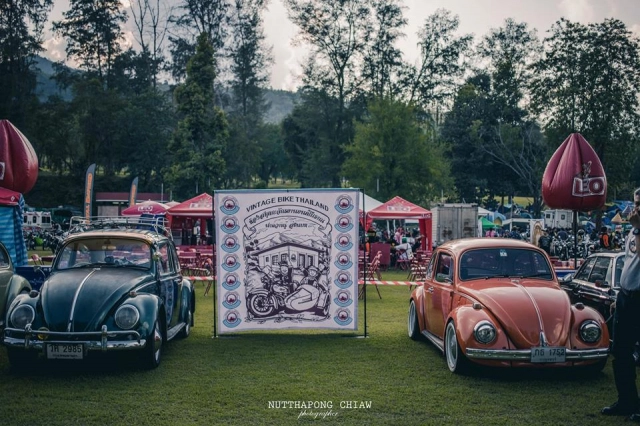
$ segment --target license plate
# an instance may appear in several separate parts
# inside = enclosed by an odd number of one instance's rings
[[[46,354],[48,359],[83,359],[83,344],[46,344]]]
[[[566,352],[566,347],[532,347],[531,352],[531,363],[561,363],[565,362]]]

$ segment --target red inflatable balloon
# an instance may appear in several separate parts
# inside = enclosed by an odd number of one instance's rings
[[[545,203],[549,208],[568,209],[578,211],[588,211],[601,208],[605,204],[607,187],[606,182],[606,176],[601,162],[595,151],[580,133],[573,133],[560,145],[549,161],[543,176],[542,185],[542,196]]]
[[[38,160],[35,152],[31,144],[25,136],[11,123],[7,120],[0,120],[0,187],[6,188],[24,194],[31,190],[35,184],[38,176]]]

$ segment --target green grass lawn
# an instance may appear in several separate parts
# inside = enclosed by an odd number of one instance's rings
[[[599,414],[600,408],[616,399],[610,364],[596,377],[555,371],[484,370],[471,376],[460,376],[450,373],[440,352],[427,342],[414,342],[407,337],[406,327],[409,290],[406,286],[380,286],[381,300],[372,287],[368,288],[367,315],[368,337],[363,339],[364,305],[360,300],[359,332],[346,334],[324,331],[247,332],[213,339],[213,302],[211,296],[204,296],[204,285],[197,283],[196,324],[189,339],[173,341],[166,345],[162,364],[154,371],[138,371],[127,358],[102,358],[82,364],[66,363],[44,363],[28,371],[16,372],[9,367],[5,349],[0,348],[0,425],[240,425],[337,424],[360,425],[548,425],[622,424],[622,418],[605,418]],[[304,410],[299,408],[269,408],[269,401],[323,401],[332,408]],[[340,401],[370,402],[370,408],[345,408]],[[403,280],[406,273],[385,272],[384,280]],[[329,412],[330,416],[315,418],[308,414]]]

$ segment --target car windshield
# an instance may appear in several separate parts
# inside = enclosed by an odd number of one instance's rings
[[[544,255],[535,250],[508,248],[488,248],[482,249],[469,250],[462,254],[459,264],[459,273],[461,280],[484,279],[500,277],[536,278],[546,280],[551,280],[553,276],[549,263]]]
[[[100,238],[90,238],[73,241],[65,245],[56,257],[56,270],[63,270],[73,268],[79,268],[97,266],[149,268],[151,264],[151,250],[149,245],[145,241],[130,239],[102,237]]]

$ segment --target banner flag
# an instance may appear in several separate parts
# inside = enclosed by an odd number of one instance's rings
[[[90,218],[92,214],[92,204],[93,194],[94,178],[95,174],[96,164],[94,163],[88,167],[86,174],[85,183],[84,209],[84,215],[86,219]]]
[[[358,234],[359,194],[357,189],[305,189],[301,190],[232,190],[216,191],[214,202],[215,209],[217,288],[217,329],[221,334],[246,330],[297,329],[313,329],[358,330]]]
[[[137,195],[138,189],[138,177],[137,177],[135,178],[134,178],[131,184],[130,192],[129,197],[129,207],[130,207],[136,204]]]

